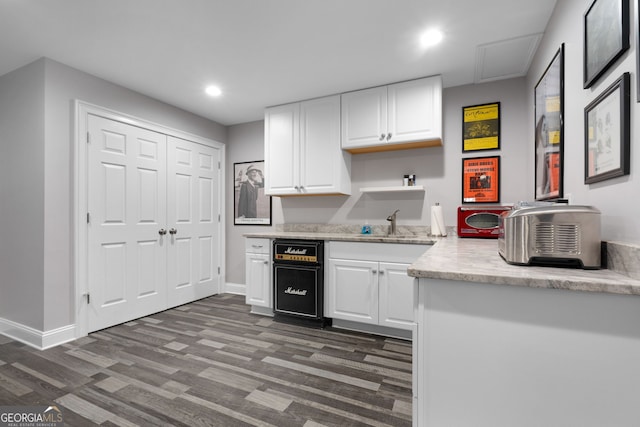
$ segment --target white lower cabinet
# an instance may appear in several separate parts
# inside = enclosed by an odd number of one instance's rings
[[[273,309],[271,282],[271,261],[270,240],[259,238],[247,238],[245,242],[246,246],[245,257],[245,267],[246,303],[254,308],[261,307],[269,309]]]
[[[394,263],[380,263],[379,290],[379,324],[383,326],[393,327],[401,329],[411,330],[414,322],[413,304],[416,296],[415,293],[414,278],[407,275],[407,269],[410,264]]]
[[[355,321],[372,324],[378,324],[378,289],[377,262],[337,259],[329,259],[329,286],[328,293],[330,297],[330,310],[329,317]]]
[[[347,242],[330,242],[328,253],[327,276],[326,290],[327,294],[325,316],[354,322],[406,330],[411,330],[413,326],[414,279],[407,275],[407,268],[429,248],[424,245]]]

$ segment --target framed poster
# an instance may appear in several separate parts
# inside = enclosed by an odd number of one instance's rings
[[[260,161],[234,163],[234,175],[233,179],[234,187],[234,225],[271,225],[271,197],[264,194],[264,160]]]
[[[492,156],[490,157],[462,158],[462,203],[500,203],[500,156]]]
[[[585,132],[585,184],[589,184],[628,174],[630,173],[630,73],[625,73],[586,107],[584,112]]]
[[[635,28],[635,38],[636,46],[640,46],[640,0],[636,0],[634,5],[635,9],[635,24],[633,28]],[[640,55],[636,54],[636,102],[640,102],[640,66]]]
[[[462,152],[500,149],[500,102],[487,104],[462,107],[463,115],[463,147]]]
[[[629,0],[594,0],[584,15],[584,89],[592,86],[619,57],[629,48]]]
[[[563,43],[535,87],[535,148],[535,200],[543,200],[554,199],[563,197],[563,167],[564,129],[563,125],[564,85],[564,45]]]

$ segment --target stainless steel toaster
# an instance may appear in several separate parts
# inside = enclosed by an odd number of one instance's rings
[[[601,233],[600,211],[594,207],[586,206],[551,204],[552,205],[515,207],[513,210],[502,213],[499,219],[499,228],[498,245],[499,253],[507,263],[519,265],[538,265],[574,267],[588,269],[601,269]]]

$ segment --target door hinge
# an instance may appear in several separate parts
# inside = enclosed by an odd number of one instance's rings
[[[91,223],[90,222],[90,213],[87,212],[86,217],[87,224]]]
[[[90,138],[91,140],[90,135],[90,134],[88,131],[86,137],[86,142],[89,143],[90,143]]]

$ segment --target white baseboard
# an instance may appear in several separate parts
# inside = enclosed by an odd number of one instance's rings
[[[15,340],[40,350],[44,350],[76,339],[76,329],[75,325],[70,325],[47,331],[42,331],[5,319],[0,318],[0,333]]]
[[[339,319],[332,319],[332,327],[340,329],[362,332],[405,340],[412,341],[412,331],[399,329],[383,326],[366,324],[358,322]]]
[[[246,295],[246,285],[244,284],[238,284],[229,282],[225,282],[223,294],[224,293],[243,295]]]
[[[274,315],[273,308],[264,307],[252,305],[251,308],[251,313],[256,314],[273,317]]]

